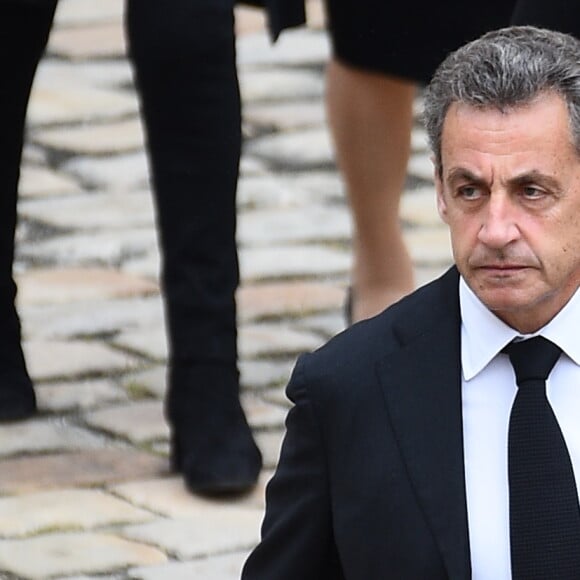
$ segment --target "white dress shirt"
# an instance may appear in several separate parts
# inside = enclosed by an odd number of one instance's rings
[[[514,372],[508,357],[500,352],[513,339],[522,335],[504,323],[486,308],[468,287],[464,280],[460,279],[462,390],[463,427],[468,519],[473,580],[510,580],[509,500],[507,454],[508,428],[510,411],[517,389]],[[561,428],[569,450],[578,486],[580,479],[580,289],[554,319],[532,336],[541,335],[558,345],[563,351],[547,382],[547,395]]]

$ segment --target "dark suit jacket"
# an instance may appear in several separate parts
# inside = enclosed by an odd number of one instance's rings
[[[287,430],[279,465],[267,491],[267,508],[262,530],[263,540],[247,561],[242,578],[246,580],[434,580],[441,579],[464,580],[471,577],[464,477],[460,361],[460,324],[457,271],[454,267],[438,280],[412,294],[374,319],[355,325],[312,354],[300,358],[286,392],[295,404],[287,416]]]

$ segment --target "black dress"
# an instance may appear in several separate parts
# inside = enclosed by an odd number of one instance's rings
[[[412,2],[381,0],[326,0],[329,30],[335,56],[341,62],[359,68],[401,77],[420,82],[427,82],[437,66],[447,54],[487,31],[509,24],[515,0],[487,0],[483,2],[470,2],[466,0],[450,0],[436,2],[432,0],[416,0]]]
[[[512,18],[512,24],[528,24],[568,33],[580,38],[580,2],[577,0],[518,0]]]
[[[343,63],[365,70],[396,76],[423,83],[428,82],[435,69],[448,53],[488,31],[513,24],[532,24],[580,35],[580,0],[489,0],[477,2],[466,0],[416,0],[412,2],[385,0],[324,0],[326,4],[328,25],[335,57]],[[303,0],[262,0],[269,10],[271,28],[274,39],[283,29],[304,23]]]

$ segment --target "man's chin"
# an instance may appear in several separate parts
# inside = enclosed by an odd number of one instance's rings
[[[529,295],[529,288],[523,288],[518,285],[498,282],[479,286],[472,288],[474,292],[479,299],[488,309],[497,314],[503,312],[507,313],[524,310],[533,306],[538,301]]]

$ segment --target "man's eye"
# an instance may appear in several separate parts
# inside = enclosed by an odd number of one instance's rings
[[[463,198],[469,200],[474,199],[478,199],[481,195],[481,191],[479,187],[473,186],[463,186],[458,189],[458,195]]]
[[[536,199],[541,197],[544,195],[544,191],[534,186],[525,186],[522,190],[523,195],[528,199]]]

